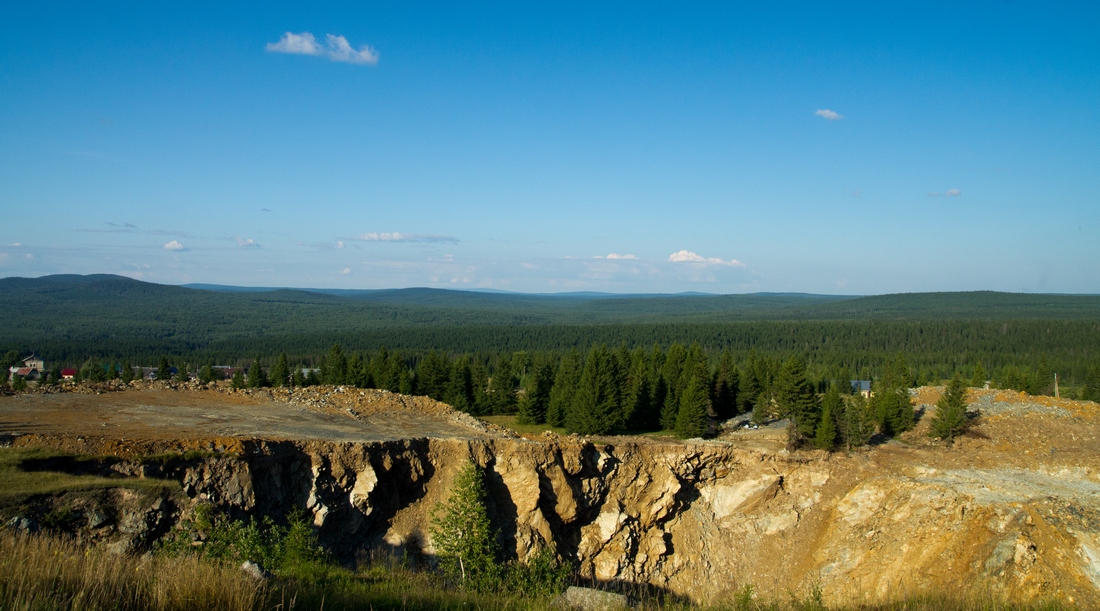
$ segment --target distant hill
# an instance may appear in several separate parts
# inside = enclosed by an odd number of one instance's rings
[[[0,349],[51,349],[56,352],[183,353],[215,349],[223,353],[271,352],[285,345],[314,351],[334,342],[457,350],[547,349],[601,342],[642,346],[677,341],[739,342],[747,346],[763,336],[782,349],[812,346],[846,328],[885,321],[982,321],[988,328],[996,321],[1079,321],[1100,329],[1100,296],[1020,294],[985,292],[899,294],[861,297],[779,293],[728,295],[624,295],[580,293],[542,295],[421,288],[379,290],[265,289],[203,285],[188,287],[155,284],[112,275],[61,275],[36,278],[0,278]],[[841,327],[823,325],[822,321],[848,321]],[[778,333],[776,324],[798,331]]]

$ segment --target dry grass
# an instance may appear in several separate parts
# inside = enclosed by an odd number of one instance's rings
[[[45,448],[0,448],[0,501],[6,502],[37,494],[54,494],[64,492],[108,488],[123,487],[154,491],[179,487],[175,482],[155,479],[131,478],[110,478],[87,475],[75,475],[54,471],[28,471],[23,468],[24,461],[50,458],[69,455],[63,452]]]
[[[166,611],[199,609],[250,610],[261,608],[266,597],[265,588],[235,568],[191,558],[139,558],[114,555],[102,548],[87,548],[61,539],[35,536],[27,537],[5,533],[0,536],[0,609],[15,610],[79,609],[84,610],[161,610]]]

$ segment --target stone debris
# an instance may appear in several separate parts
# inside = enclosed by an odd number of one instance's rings
[[[558,596],[550,607],[556,609],[583,611],[618,611],[628,609],[629,607],[627,598],[622,594],[575,586],[570,586],[565,592]]]

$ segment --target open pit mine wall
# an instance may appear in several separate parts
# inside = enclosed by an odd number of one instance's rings
[[[490,516],[507,556],[521,559],[546,544],[577,563],[583,576],[605,583],[643,583],[699,601],[717,600],[750,583],[761,595],[782,597],[820,587],[828,601],[890,598],[911,589],[966,592],[975,587],[1020,599],[1054,596],[1079,602],[1097,601],[1100,567],[1096,532],[1077,532],[1049,520],[1044,508],[1009,498],[981,501],[938,479],[885,473],[867,455],[797,458],[734,448],[720,444],[627,443],[601,446],[568,440],[538,442],[519,439],[469,440],[424,439],[381,443],[254,442],[240,458],[210,458],[179,473],[191,502],[210,502],[236,515],[281,515],[295,507],[304,509],[317,527],[321,543],[338,557],[351,558],[361,549],[380,549],[398,553],[431,553],[430,526],[432,511],[447,498],[453,479],[467,459],[486,467]]]

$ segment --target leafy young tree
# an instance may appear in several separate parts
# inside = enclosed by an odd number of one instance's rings
[[[457,578],[462,587],[478,591],[494,589],[499,583],[502,575],[500,565],[496,562],[497,550],[495,536],[488,517],[486,488],[482,469],[470,461],[462,467],[455,480],[449,497],[446,503],[435,508],[430,529],[432,544],[443,572],[453,579]]]
[[[27,383],[24,377],[16,374],[12,374],[11,388],[16,391],[21,391],[27,389]]]
[[[967,390],[966,383],[960,375],[956,374],[949,383],[937,404],[937,410],[931,421],[929,436],[949,441],[961,434],[969,427],[969,421],[966,411],[966,396]]]

